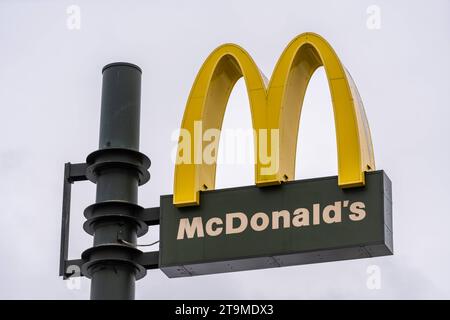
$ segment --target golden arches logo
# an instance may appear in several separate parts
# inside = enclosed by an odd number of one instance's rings
[[[231,92],[235,84],[240,78],[244,77],[250,104],[253,129],[257,131],[279,129],[279,164],[275,173],[264,174],[264,165],[257,156],[260,144],[258,135],[254,136],[256,160],[255,167],[255,184],[259,186],[277,184],[294,179],[297,138],[302,105],[309,80],[317,67],[324,66],[332,99],[336,133],[338,160],[338,185],[343,188],[361,186],[365,184],[365,171],[375,170],[373,150],[369,128],[362,102],[356,87],[351,77],[328,42],[319,35],[312,33],[304,33],[292,40],[280,56],[268,85],[266,79],[248,53],[242,48],[234,44],[226,44],[219,47],[210,54],[202,66],[193,84],[186,106],[181,127],[194,135],[195,122],[201,121],[204,129],[216,128],[221,129],[225,110]],[[200,199],[199,192],[206,189],[211,190],[215,188],[216,163],[185,163],[177,161],[175,166],[173,203],[177,206],[199,205]],[[190,141],[191,154],[194,154],[195,141]],[[176,155],[180,157],[180,144]],[[274,150],[268,150],[269,155]]]

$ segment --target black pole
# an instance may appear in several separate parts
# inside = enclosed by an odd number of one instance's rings
[[[114,63],[103,67],[103,77],[101,111],[99,149],[88,156],[87,161],[88,166],[87,173],[88,178],[97,184],[96,203],[88,207],[84,212],[87,219],[85,230],[94,235],[93,247],[83,252],[83,259],[88,262],[83,265],[84,271],[91,279],[91,299],[135,299],[135,281],[145,275],[145,270],[136,262],[136,258],[141,252],[135,248],[137,237],[144,234],[147,230],[139,219],[138,192],[138,186],[148,181],[149,175],[147,171],[150,163],[147,157],[139,152],[141,69],[134,65],[127,63]]]

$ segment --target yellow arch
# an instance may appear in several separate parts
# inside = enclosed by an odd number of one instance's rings
[[[339,186],[344,187],[362,186],[365,182],[364,171],[373,170],[375,166],[370,132],[362,103],[355,85],[330,45],[319,35],[311,33],[304,33],[292,40],[279,58],[268,87],[264,77],[250,56],[245,50],[234,44],[225,44],[213,51],[203,64],[192,87],[186,106],[181,128],[190,134],[190,153],[193,159],[195,152],[202,152],[205,145],[195,137],[194,130],[196,121],[202,121],[202,130],[213,128],[221,129],[224,114],[231,91],[238,80],[244,76],[249,98],[253,126],[254,130],[267,129],[279,129],[279,169],[273,174],[262,174],[264,165],[259,158],[259,146],[258,135],[255,135],[255,183],[260,186],[280,183],[284,181],[294,179],[297,137],[303,100],[309,80],[316,69],[323,65],[328,79],[333,105],[337,141]],[[215,180],[216,164],[196,163],[179,163],[181,149],[179,144],[174,179],[174,204],[178,206],[199,205],[199,191],[215,189]],[[194,149],[196,143],[201,144],[201,148]],[[272,152],[269,145],[268,155]]]

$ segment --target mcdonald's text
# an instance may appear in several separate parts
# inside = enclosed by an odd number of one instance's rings
[[[321,208],[320,202],[312,205],[312,209],[304,208],[297,208],[291,213],[287,210],[272,211],[270,215],[264,212],[257,212],[249,216],[241,212],[227,213],[224,220],[218,217],[213,217],[205,221],[201,217],[187,218],[180,219],[177,236],[178,240],[197,238],[208,236],[214,237],[223,234],[230,235],[242,233],[250,229],[256,232],[265,231],[268,227],[273,230],[290,228],[292,227],[297,228],[318,225],[321,223],[331,224],[340,223],[345,219],[356,222],[363,220],[366,216],[365,206],[364,202],[358,201],[352,202],[348,200],[339,201]],[[344,215],[342,213],[346,208],[347,210]]]

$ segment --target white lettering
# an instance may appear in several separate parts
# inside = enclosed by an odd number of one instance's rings
[[[309,226],[309,210],[305,208],[298,208],[300,209],[296,209],[293,213],[294,217],[292,221],[292,225],[296,227]]]
[[[282,211],[274,211],[272,214],[273,223],[272,228],[275,229],[279,229],[279,222],[281,216],[283,219],[283,228],[289,228],[290,226],[290,215],[289,211],[285,210],[280,210]]]
[[[332,224],[343,222],[343,215],[346,221],[362,221],[366,216],[365,203],[360,201],[354,202],[347,200],[343,200],[324,206],[322,210],[319,203],[312,204],[312,209],[302,208],[297,208],[291,214],[289,210],[272,211],[270,215],[263,212],[258,212],[251,214],[240,212],[227,213],[224,217],[212,217],[207,220],[203,221],[202,217],[182,218],[179,221],[177,240],[183,239],[202,238],[206,235],[213,237],[222,235],[224,230],[226,235],[243,233],[249,225],[253,231],[265,231],[268,227],[274,230],[284,229],[292,227],[303,227],[311,225],[310,218],[310,213],[312,213],[312,225],[320,225],[321,223]]]
[[[226,234],[234,234],[243,232],[247,227],[248,223],[248,219],[246,215],[245,214],[240,212],[235,212],[237,213],[230,213],[226,215]],[[234,228],[234,219],[239,219],[240,223],[238,227]]]
[[[223,229],[222,227],[218,227],[214,228],[214,225],[218,226],[223,224],[223,223],[222,219],[218,218],[212,218],[208,220],[205,227],[206,233],[210,236],[217,236],[221,234]]]
[[[257,212],[259,213],[255,213],[252,217],[250,223],[251,226],[254,231],[262,231],[266,229],[268,227],[269,223],[269,219],[268,215],[262,212]],[[257,220],[261,220],[262,221],[260,225]]]
[[[324,222],[328,223],[328,224],[341,222],[341,202],[339,201],[334,203],[334,205],[329,205],[324,208],[323,213],[323,218]],[[331,212],[334,212],[333,216],[331,216]]]
[[[350,205],[350,210],[352,214],[349,215],[349,218],[353,221],[359,221],[364,219],[366,215],[365,206],[366,205],[362,202],[355,202]]]
[[[189,219],[188,218],[184,218],[180,219],[178,232],[177,239],[178,240],[184,239],[184,235],[186,234],[189,239],[194,237],[195,233],[197,233],[197,237],[204,237],[204,232],[203,228],[202,219],[201,217],[196,217],[192,219],[192,224],[189,223]]]

